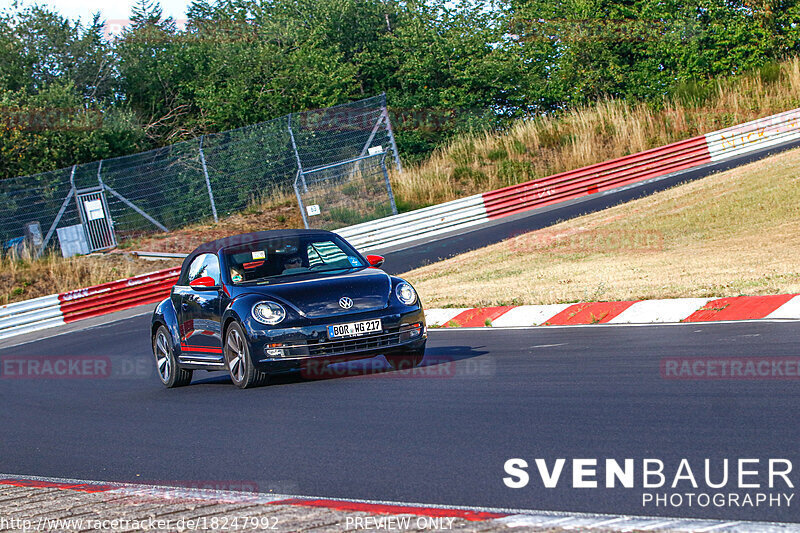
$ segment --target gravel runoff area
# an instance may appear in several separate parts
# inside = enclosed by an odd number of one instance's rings
[[[178,487],[103,483],[0,475],[0,532],[13,531],[83,532],[94,531],[126,532],[131,531],[227,531],[331,532],[387,531],[552,532],[587,530],[597,533],[628,531],[737,531],[779,532],[800,531],[800,525],[731,521],[559,513],[543,511],[510,511],[482,509],[453,508],[407,504],[318,499],[251,492],[244,486],[235,491],[193,487]]]
[[[560,528],[540,527],[511,527],[492,519],[476,521],[459,518],[406,514],[394,515],[302,505],[273,503],[269,495],[245,493],[232,497],[229,493],[210,496],[208,491],[186,489],[181,491],[142,489],[138,494],[113,490],[100,492],[66,489],[58,487],[23,487],[0,484],[0,531],[148,531],[268,531],[285,532],[406,531],[459,531],[482,532],[515,531],[564,531]]]

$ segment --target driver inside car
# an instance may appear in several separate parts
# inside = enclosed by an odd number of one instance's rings
[[[283,274],[300,272],[305,271],[308,269],[302,268],[302,261],[299,256],[295,255],[287,258],[284,262],[284,267]]]

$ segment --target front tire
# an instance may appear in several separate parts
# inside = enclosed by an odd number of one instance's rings
[[[188,385],[191,381],[193,373],[192,370],[187,370],[180,367],[174,353],[173,347],[168,329],[162,325],[158,329],[153,339],[153,351],[156,361],[156,369],[162,384],[169,388],[173,388]]]
[[[260,385],[266,383],[267,375],[265,372],[257,370],[254,365],[250,356],[249,345],[247,338],[242,328],[237,322],[234,322],[227,328],[224,347],[224,354],[225,362],[233,382],[238,388],[244,389]]]
[[[408,370],[419,366],[424,358],[425,347],[424,345],[419,350],[410,350],[406,352],[398,354],[386,355],[386,359],[390,366],[395,370]]]

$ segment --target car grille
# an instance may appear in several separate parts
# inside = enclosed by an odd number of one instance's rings
[[[377,349],[395,346],[400,344],[400,335],[399,328],[392,328],[388,332],[380,334],[330,341],[314,343],[309,342],[307,346],[309,356],[335,355],[367,350]]]

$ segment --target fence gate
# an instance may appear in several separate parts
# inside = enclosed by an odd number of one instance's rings
[[[117,243],[113,228],[113,224],[102,187],[86,189],[76,191],[76,199],[82,225],[85,231],[90,252],[105,250],[115,247]]]

